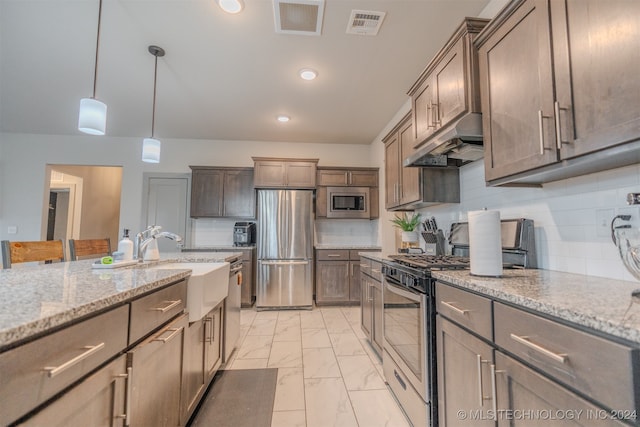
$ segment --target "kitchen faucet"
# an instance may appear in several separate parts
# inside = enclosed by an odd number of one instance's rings
[[[136,249],[137,259],[139,262],[143,262],[144,255],[144,251],[149,244],[150,243],[159,237],[164,237],[173,240],[175,240],[178,246],[182,245],[183,238],[179,235],[168,231],[162,231],[162,226],[152,225],[137,234],[135,243]]]

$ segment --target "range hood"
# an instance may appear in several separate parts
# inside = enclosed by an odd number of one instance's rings
[[[415,153],[403,160],[403,167],[412,166],[417,167],[447,165],[446,159],[443,164],[433,159],[444,158],[459,160],[464,163],[481,159],[484,154],[482,126],[482,115],[479,113],[469,113],[464,116],[444,129],[442,129],[435,135],[427,139],[425,143],[417,149]]]

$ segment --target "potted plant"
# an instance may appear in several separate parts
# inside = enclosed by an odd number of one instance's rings
[[[396,215],[391,221],[394,225],[402,230],[402,242],[409,242],[409,243],[418,241],[418,233],[416,230],[420,223],[421,215],[418,213],[413,213],[411,217],[405,212],[400,216]]]

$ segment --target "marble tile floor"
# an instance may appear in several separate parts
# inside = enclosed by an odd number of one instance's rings
[[[271,423],[271,427],[409,427],[407,420],[385,384],[380,361],[371,349],[360,327],[360,307],[324,307],[311,310],[257,311],[253,309],[243,309],[241,313],[241,336],[239,346],[224,369],[246,369],[272,367],[278,368],[278,380]]]

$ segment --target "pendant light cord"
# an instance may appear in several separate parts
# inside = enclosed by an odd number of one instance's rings
[[[153,101],[152,112],[152,127],[151,138],[155,137],[154,136],[155,121],[156,99],[156,95],[157,73],[157,68],[158,56],[154,54],[155,58],[155,62],[154,79]]]
[[[97,76],[98,62],[98,57],[100,37],[101,22],[102,8],[102,0],[99,0],[99,6],[98,23],[97,30],[96,45],[96,49],[94,69],[93,95],[93,99],[97,98],[96,97]]]

